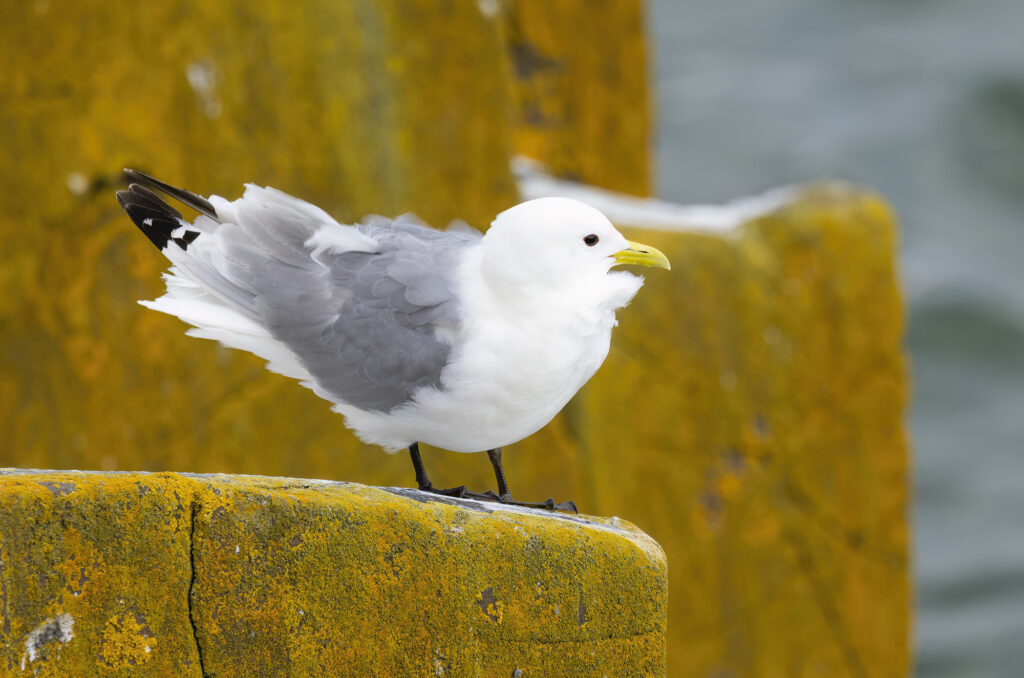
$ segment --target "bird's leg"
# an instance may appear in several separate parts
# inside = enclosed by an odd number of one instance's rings
[[[502,466],[502,453],[501,448],[495,448],[487,451],[487,454],[494,470],[498,489],[498,496],[499,500],[509,500],[511,499],[506,478]]]
[[[418,488],[423,491],[430,491],[433,489],[432,484],[427,475],[420,454],[418,446],[418,442],[414,442],[409,448],[410,457],[414,467],[414,471]]]
[[[483,500],[496,501],[502,503],[526,507],[577,512],[576,504],[571,501],[556,503],[550,498],[544,502],[520,502],[511,498],[502,466],[501,453],[501,448],[489,449],[487,453],[493,467],[498,487],[498,494],[490,490],[483,493],[470,491],[464,486],[442,489],[435,488],[427,476],[419,450],[418,443],[413,443],[409,448],[410,457],[413,465],[417,484],[419,490],[445,496]]]
[[[578,512],[575,504],[572,500],[556,504],[551,497],[544,502],[523,502],[512,500],[502,465],[502,455],[501,448],[496,448],[487,451],[488,456],[494,470],[498,491],[496,499],[501,503],[534,508],[542,508],[550,510],[558,510]]]
[[[472,492],[468,491],[464,485],[451,488],[440,489],[433,486],[426,473],[419,450],[418,442],[410,445],[409,450],[414,469],[417,484],[419,490],[445,496],[449,496],[461,498],[467,497],[487,499],[491,497],[482,496]]]

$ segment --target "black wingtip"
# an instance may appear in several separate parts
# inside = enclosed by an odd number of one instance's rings
[[[189,191],[171,185],[157,179],[141,171],[130,168],[124,168],[124,172],[131,180],[155,189],[181,202],[187,206],[219,222],[214,206],[206,199]]]
[[[116,199],[126,213],[138,227],[158,249],[164,250],[172,240],[184,250],[201,234],[197,231],[187,230],[177,237],[172,237],[172,233],[182,226],[186,225],[180,213],[147,188],[138,184],[132,183],[127,190],[116,191]]]

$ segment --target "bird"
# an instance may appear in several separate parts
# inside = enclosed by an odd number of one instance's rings
[[[242,196],[232,201],[216,195],[204,197],[132,169],[124,169],[129,186],[115,195],[128,217],[171,263],[164,275],[166,293],[141,305],[179,318],[192,327],[185,333],[263,357],[269,370],[295,379],[329,403],[361,440],[393,452],[408,449],[419,491],[552,510],[577,511],[574,501],[514,501],[503,470],[501,450],[543,428],[596,372],[608,354],[617,311],[629,303],[644,282],[642,277],[616,267],[626,264],[671,269],[667,257],[656,248],[628,241],[599,210],[577,200],[550,196],[520,203],[497,214],[486,233],[467,227],[436,231],[410,213],[394,218],[369,216],[352,225],[340,223],[317,206],[273,188],[246,183]],[[486,452],[494,471],[498,491],[475,492],[464,487],[436,488],[428,477],[418,448],[421,443],[457,452]],[[190,223],[159,194],[199,212]]]

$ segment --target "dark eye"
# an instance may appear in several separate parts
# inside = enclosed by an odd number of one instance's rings
[[[593,246],[597,244],[600,238],[595,234],[590,234],[583,237],[583,242],[588,246]]]

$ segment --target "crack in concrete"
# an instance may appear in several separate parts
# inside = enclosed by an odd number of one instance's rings
[[[195,499],[191,502],[190,509],[191,514],[189,536],[190,578],[187,596],[187,605],[189,620],[197,653],[201,674],[205,678],[209,676],[205,667],[203,652],[198,633],[198,627],[193,602],[194,589],[197,581],[195,546],[195,531],[196,519],[201,507],[200,503]]]

